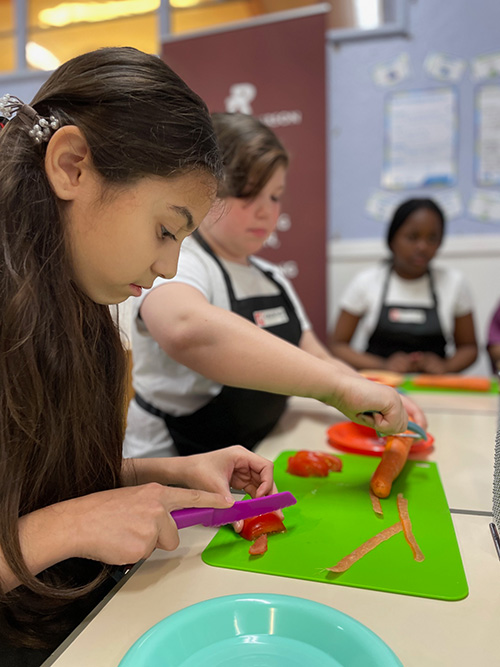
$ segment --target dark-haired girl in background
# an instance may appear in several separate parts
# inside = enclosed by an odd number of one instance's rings
[[[386,240],[392,255],[388,261],[364,271],[354,278],[342,297],[340,313],[329,341],[332,353],[358,369],[381,369],[404,373],[422,372],[436,374],[461,371],[471,365],[477,358],[477,347],[473,319],[471,294],[459,270],[429,266],[441,244],[444,234],[444,216],[440,208],[430,199],[411,199],[400,205],[394,214]],[[361,352],[351,347],[351,341],[360,323],[362,328]]]

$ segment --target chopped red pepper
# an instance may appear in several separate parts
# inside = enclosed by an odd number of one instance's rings
[[[267,534],[265,533],[258,537],[254,543],[250,546],[249,551],[249,555],[261,555],[265,553],[268,549]]]
[[[302,450],[288,458],[287,472],[296,476],[309,477],[327,477],[330,471],[339,472],[342,468],[342,460],[331,454],[322,452],[318,452],[307,450]]]
[[[260,536],[264,534],[285,532],[286,530],[285,526],[280,517],[273,512],[271,512],[259,516],[244,520],[242,529],[240,535],[244,538],[250,541],[254,541]]]

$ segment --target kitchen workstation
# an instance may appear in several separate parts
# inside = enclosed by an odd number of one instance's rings
[[[403,386],[428,417],[427,439],[413,441],[407,462],[393,484],[389,496],[380,500],[382,512],[376,512],[370,498],[370,480],[379,463],[384,444],[374,431],[348,423],[340,412],[309,399],[293,397],[279,425],[257,448],[258,453],[275,461],[275,480],[279,492],[291,491],[297,502],[282,509],[285,532],[268,535],[268,550],[260,556],[249,555],[250,543],[225,525],[218,528],[196,525],[180,530],[181,544],[175,552],[156,551],[147,561],[136,564],[102,603],[45,664],[57,667],[168,665],[225,665],[236,659],[244,665],[401,665],[408,667],[479,664],[485,667],[497,664],[494,642],[500,608],[500,593],[496,584],[500,563],[493,532],[492,498],[498,392],[495,380],[480,391],[412,386],[411,377]],[[302,449],[332,454],[341,461],[341,468],[321,477],[305,477],[287,472],[288,459]],[[417,560],[403,528],[369,550],[360,548],[381,532],[399,523],[398,495],[406,499],[411,531],[422,558]],[[357,554],[344,571],[331,571],[348,555]]]

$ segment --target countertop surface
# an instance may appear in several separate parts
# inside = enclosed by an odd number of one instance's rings
[[[181,544],[175,552],[156,551],[146,562],[136,565],[101,605],[78,627],[70,638],[44,663],[44,667],[116,667],[130,646],[149,628],[163,618],[187,606],[210,598],[237,593],[277,593],[307,598],[333,607],[360,621],[382,638],[398,656],[405,667],[431,667],[480,665],[486,667],[499,665],[497,634],[500,616],[500,563],[490,533],[494,444],[497,424],[498,396],[489,395],[414,392],[413,397],[425,410],[429,424],[428,431],[435,437],[435,448],[426,458],[437,463],[456,532],[469,587],[469,594],[465,599],[452,602],[215,567],[203,564],[200,555],[215,533],[214,529],[197,526],[181,530]],[[334,452],[327,444],[326,429],[334,423],[346,420],[339,412],[310,399],[292,398],[280,423],[256,450],[273,461],[282,450],[313,449]]]

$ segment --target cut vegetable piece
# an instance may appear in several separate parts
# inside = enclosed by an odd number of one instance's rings
[[[373,492],[377,497],[382,498],[388,497],[391,491],[393,482],[400,474],[406,462],[413,442],[412,438],[406,437],[388,436],[386,444],[381,460],[372,477],[370,485]]]
[[[385,529],[365,542],[352,552],[339,561],[335,566],[327,568],[326,569],[333,572],[338,573],[344,572],[350,568],[353,564],[379,545],[380,544],[403,530],[401,522],[398,522]]]
[[[393,387],[397,387],[403,383],[405,376],[402,374],[390,371],[374,369],[363,369],[358,372],[366,378],[379,383],[387,385]]]
[[[249,548],[249,555],[262,555],[267,551],[268,547],[268,541],[267,534],[261,534],[256,540]]]
[[[381,499],[374,494],[372,489],[370,487],[370,497],[372,504],[373,511],[378,515],[382,517],[383,517],[383,512],[380,500]]]
[[[400,492],[397,497],[397,502],[398,510],[405,538],[412,550],[414,558],[417,562],[422,562],[425,558],[414,536],[408,510],[408,500],[404,498]]]
[[[271,512],[244,520],[242,529],[240,535],[244,538],[250,541],[256,540],[260,535],[264,534],[285,532],[286,528],[280,517],[275,512]]]
[[[330,471],[335,472],[340,472],[342,469],[342,460],[338,457],[328,453],[320,452],[319,453],[326,461]]]
[[[306,450],[300,450],[294,455],[289,457],[287,467],[287,472],[294,475],[304,477],[327,477],[330,471],[339,472],[342,468],[342,463],[341,459],[329,453]]]

